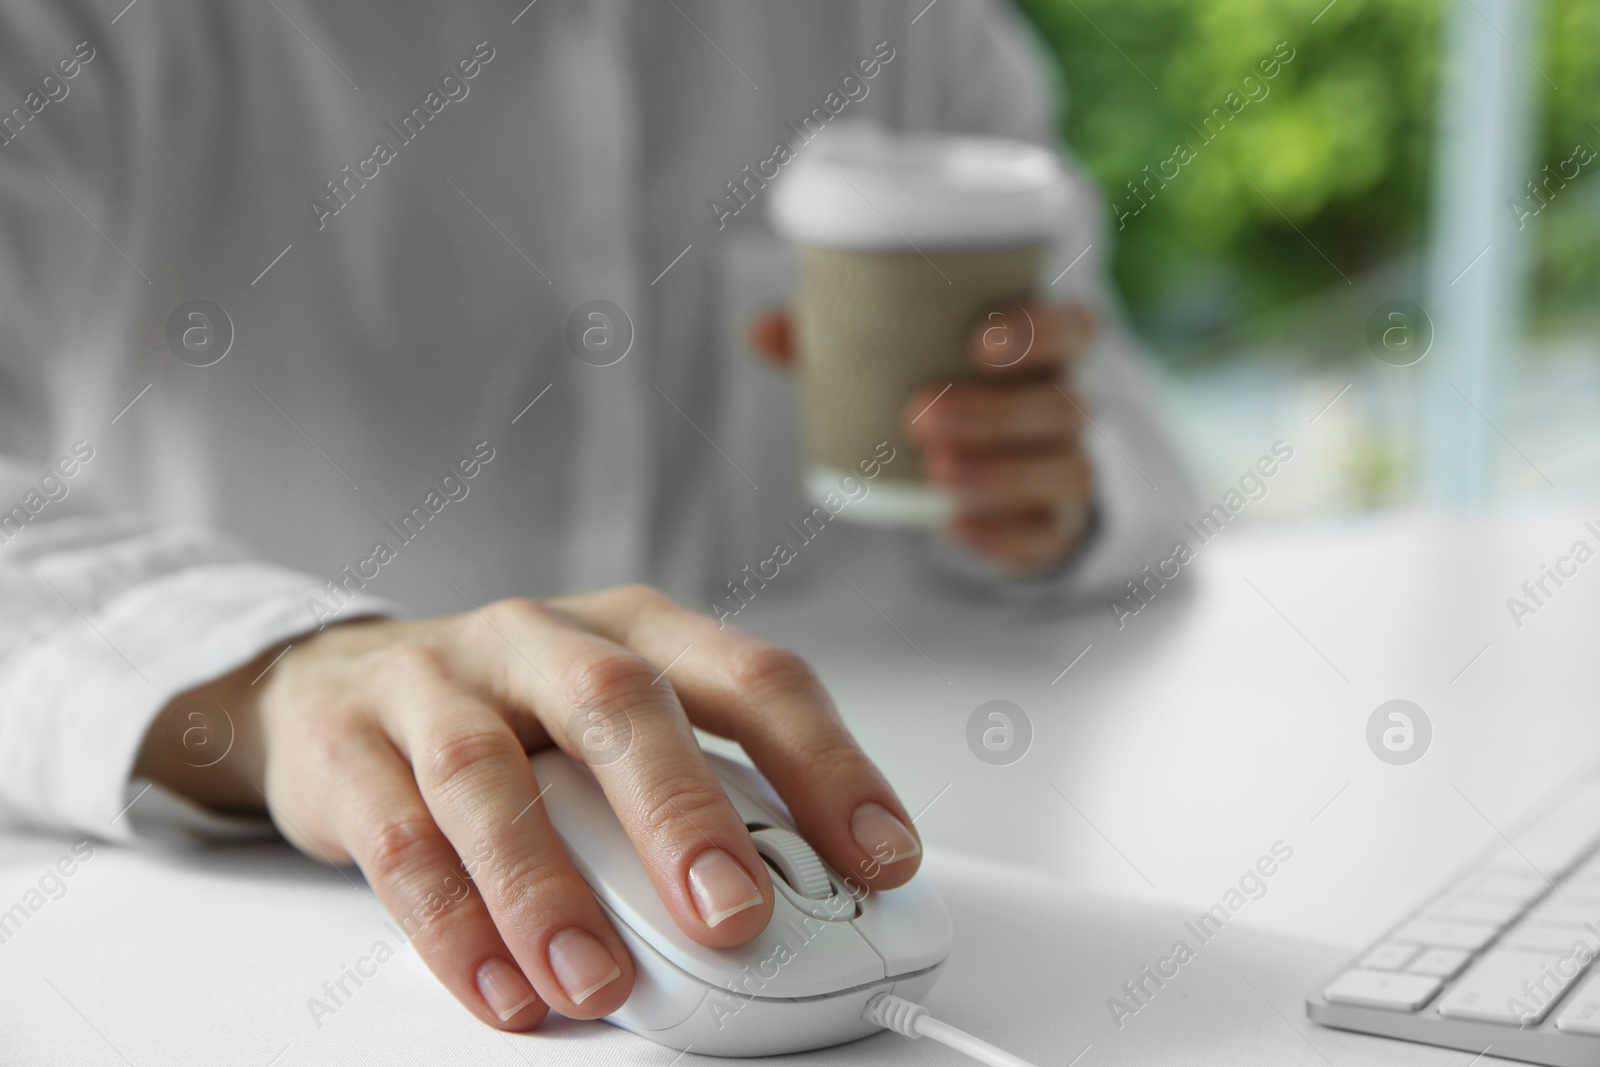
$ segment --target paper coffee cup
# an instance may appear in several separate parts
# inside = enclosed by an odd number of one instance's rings
[[[770,208],[775,229],[797,245],[801,270],[793,308],[806,453],[804,483],[813,501],[849,499],[841,515],[860,521],[937,528],[954,512],[955,499],[920,478],[920,457],[903,430],[902,413],[909,396],[919,387],[940,387],[979,376],[967,352],[971,331],[987,310],[1026,299],[1036,291],[1043,255],[1067,202],[1067,182],[1054,153],[1035,145],[1011,140],[935,134],[895,135],[873,126],[835,127],[804,148],[774,188]],[[1021,358],[1032,338],[1010,338]],[[840,490],[867,480],[866,493]]]

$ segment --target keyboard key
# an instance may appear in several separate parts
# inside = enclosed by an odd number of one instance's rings
[[[1544,879],[1530,872],[1524,873],[1490,872],[1469,879],[1463,888],[1475,897],[1500,898],[1526,903],[1541,895],[1550,887]]]
[[[1595,916],[1600,917],[1600,883],[1578,884],[1563,883],[1555,892],[1546,897],[1543,903],[1550,903],[1589,908]]]
[[[1416,919],[1405,923],[1390,936],[1392,940],[1432,946],[1477,950],[1489,942],[1500,931],[1497,927],[1483,924]]]
[[[1361,959],[1359,967],[1371,970],[1399,970],[1418,953],[1419,949],[1416,945],[1391,942],[1383,942],[1372,949]]]
[[[1563,957],[1573,954],[1576,946],[1581,943],[1587,947],[1591,955],[1600,949],[1600,940],[1587,931],[1563,927],[1545,925],[1529,920],[1524,920],[1505,934],[1500,943],[1500,947],[1537,952]]]
[[[1524,902],[1499,898],[1488,898],[1473,896],[1459,896],[1440,900],[1426,909],[1425,918],[1452,921],[1482,922],[1498,926],[1503,926],[1516,918],[1525,906]]]
[[[1541,925],[1579,929],[1585,929],[1592,926],[1600,929],[1600,906],[1557,900],[1550,900],[1536,906],[1527,916],[1527,920]]]
[[[1505,950],[1495,950],[1478,959],[1439,1002],[1438,1011],[1443,1016],[1515,1026],[1535,1026],[1552,1008],[1563,990],[1577,975],[1563,979],[1555,969],[1557,958],[1548,953]]]
[[[1590,977],[1571,995],[1556,1018],[1555,1025],[1558,1030],[1580,1034],[1600,1036],[1600,974]]]
[[[1545,876],[1554,877],[1568,870],[1593,849],[1596,822],[1600,817],[1600,810],[1590,810],[1590,805],[1586,803],[1575,806],[1563,805],[1515,838],[1516,851]]]
[[[1395,929],[1370,946],[1322,991],[1326,1002],[1310,1005],[1311,1015],[1360,1020],[1369,1032],[1405,1030],[1410,1040],[1483,1049],[1500,1030],[1492,1052],[1515,1046],[1529,1061],[1600,1065],[1600,939],[1600,776],[1597,772],[1584,787],[1560,799],[1434,898],[1425,900]]]
[[[1535,880],[1543,889],[1548,890],[1563,877],[1566,868],[1551,863],[1549,856],[1544,856],[1541,861],[1532,862],[1518,848],[1508,845],[1489,859],[1484,865],[1484,870],[1489,873],[1511,876],[1526,876]]]
[[[1447,979],[1457,974],[1471,957],[1470,953],[1464,950],[1441,948],[1431,948],[1426,950],[1405,968],[1409,973],[1429,975]]]
[[[1389,971],[1366,970],[1357,968],[1346,972],[1325,989],[1325,998],[1331,1002],[1381,1008],[1399,1011],[1414,1011],[1428,1002],[1438,990],[1441,984],[1439,979],[1427,976],[1401,974]]]
[[[1596,853],[1575,869],[1568,877],[1567,881],[1569,885],[1576,886],[1580,885],[1592,887],[1600,883],[1600,853]]]

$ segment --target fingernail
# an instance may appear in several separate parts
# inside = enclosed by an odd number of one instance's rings
[[[537,995],[523,973],[506,959],[491,956],[477,970],[477,983],[480,994],[502,1022],[506,1022],[538,1000]]]
[[[763,899],[759,889],[750,877],[734,860],[721,850],[713,848],[702,852],[689,866],[688,880],[696,906],[707,926],[714,927],[733,915],[761,904]]]
[[[858,846],[884,866],[921,855],[921,845],[908,827],[882,806],[868,801],[857,808],[851,818],[851,833]]]
[[[582,928],[570,927],[560,931],[550,939],[547,952],[550,966],[560,984],[574,1004],[580,1004],[621,975],[621,969],[613,956],[595,936]]]

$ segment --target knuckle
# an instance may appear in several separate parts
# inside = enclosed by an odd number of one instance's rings
[[[656,776],[640,792],[635,813],[639,825],[651,836],[668,834],[677,829],[682,835],[699,839],[701,834],[697,827],[706,826],[721,817],[727,809],[729,802],[718,786],[698,776],[680,773]]]
[[[381,676],[394,685],[406,685],[437,680],[448,674],[446,657],[441,649],[425,642],[408,642],[390,647],[382,655]]]
[[[572,756],[591,766],[607,766],[618,761],[630,751],[634,739],[635,727],[634,715],[616,703],[605,702],[582,705],[575,708],[569,717],[565,736],[567,751]]]
[[[432,859],[438,848],[439,832],[431,820],[425,816],[413,814],[397,816],[380,821],[367,835],[362,866],[367,876],[376,883],[392,883],[408,881]]]
[[[440,792],[451,792],[461,783],[470,782],[507,763],[525,756],[521,745],[508,730],[491,728],[456,728],[429,739],[425,758],[419,761],[418,776]]]
[[[613,701],[587,703],[576,707],[570,717],[570,731],[592,732],[606,737],[631,735],[634,715],[626,709]]]
[[[349,765],[349,758],[356,744],[354,733],[348,725],[353,715],[358,713],[354,701],[349,698],[341,698],[342,702],[329,709],[328,713],[307,722],[298,743],[300,750],[309,766],[325,771]]]
[[[654,586],[644,583],[630,583],[617,589],[616,593],[628,603],[641,607],[656,607],[673,603],[666,594]]]
[[[876,771],[854,741],[840,726],[807,739],[795,755],[802,779],[809,782],[820,782],[845,777],[867,775],[876,776]]]
[[[637,705],[654,684],[658,672],[640,656],[624,651],[602,651],[575,659],[570,669],[569,684],[574,704],[579,707],[598,707],[609,704],[625,707]]]
[[[501,599],[490,603],[473,613],[473,619],[483,621],[493,628],[502,629],[523,625],[531,621],[549,617],[553,613],[545,604],[530,598],[514,597]]]
[[[573,884],[569,869],[557,852],[528,856],[517,863],[482,872],[474,879],[488,898],[533,914],[567,899],[580,888]]]
[[[780,690],[808,693],[820,690],[820,682],[813,668],[801,657],[783,646],[754,640],[733,653],[729,665],[729,670],[735,684],[741,688],[758,692]]]

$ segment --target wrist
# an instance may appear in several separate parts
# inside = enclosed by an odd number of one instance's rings
[[[134,766],[134,776],[145,778],[220,814],[260,815],[267,809],[263,794],[265,759],[258,714],[265,683],[255,684],[287,646],[279,643],[233,671],[174,696],[151,723]]]

